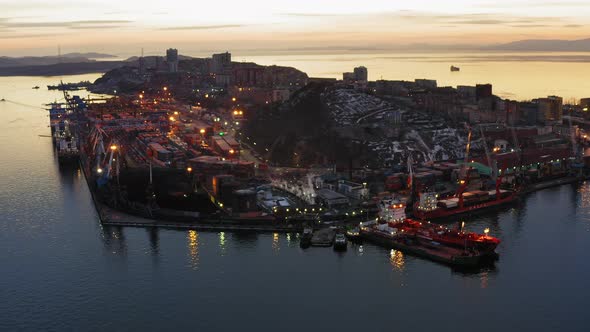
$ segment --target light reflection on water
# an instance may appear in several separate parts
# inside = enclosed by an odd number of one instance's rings
[[[390,262],[391,264],[394,268],[395,269],[399,271],[403,271],[404,269],[404,254],[400,251],[392,249],[391,248],[390,255]]]
[[[190,265],[192,269],[197,269],[199,264],[199,248],[198,233],[194,230],[188,230],[187,233],[188,246],[190,261]]]

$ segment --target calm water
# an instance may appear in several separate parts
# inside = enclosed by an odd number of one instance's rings
[[[306,72],[311,76],[342,78],[342,72],[351,71],[354,67],[362,65],[367,66],[370,80],[384,79],[395,80],[413,80],[417,78],[437,79],[440,86],[473,85],[480,83],[493,83],[494,93],[505,98],[524,100],[553,95],[563,96],[565,100],[590,97],[590,57],[590,53],[496,53],[403,53],[334,55],[328,54],[311,55],[307,54],[295,55],[243,56],[237,53],[233,54],[235,61],[251,61],[263,64],[272,64],[295,67]],[[450,65],[460,66],[461,72],[450,72]]]
[[[495,269],[472,274],[453,272],[450,268],[369,245],[351,247],[343,255],[324,248],[300,249],[295,235],[222,233],[124,228],[101,228],[83,177],[78,170],[59,170],[53,154],[50,139],[37,136],[49,134],[46,113],[39,108],[42,103],[59,98],[59,93],[30,89],[34,85],[44,86],[59,80],[55,78],[0,78],[0,92],[8,101],[0,105],[0,330],[43,330],[66,331],[95,330],[142,330],[313,331],[323,328],[336,331],[426,331],[443,330],[464,331],[587,331],[590,270],[590,185],[565,186],[536,193],[526,198],[521,207],[478,218],[468,223],[470,229],[480,231],[487,227],[503,241],[499,248],[501,257]],[[67,81],[91,80],[96,74],[63,78]]]

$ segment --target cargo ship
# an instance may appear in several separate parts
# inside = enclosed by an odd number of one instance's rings
[[[485,191],[481,190],[471,191],[464,191],[467,185],[467,181],[461,179],[459,188],[454,196],[440,200],[435,192],[424,192],[420,194],[419,200],[415,203],[413,211],[414,217],[423,220],[432,220],[446,218],[463,214],[476,212],[513,203],[517,200],[517,191],[500,189],[501,177],[496,182],[496,186],[495,190]]]

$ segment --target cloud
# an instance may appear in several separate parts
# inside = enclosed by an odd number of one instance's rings
[[[0,29],[15,28],[59,28],[82,29],[87,29],[91,26],[95,28],[110,28],[115,26],[119,27],[122,25],[131,23],[134,21],[124,20],[81,20],[77,21],[55,22],[30,22],[14,21],[10,19],[0,21]]]
[[[354,14],[341,14],[321,13],[281,13],[280,16],[304,17],[331,17],[350,16],[354,16]]]
[[[537,8],[544,7],[561,7],[559,8],[568,7],[586,7],[590,6],[590,3],[586,1],[548,1],[544,2],[533,1],[529,2],[525,2],[501,3],[493,2],[480,4],[475,6],[482,8],[492,8],[496,9],[501,8],[526,8],[530,6],[533,6]]]
[[[60,34],[11,34],[9,35],[0,35],[0,40],[5,39],[20,39],[35,38],[50,37],[54,37]]]
[[[162,28],[159,30],[204,30],[217,29],[236,28],[245,27],[248,25],[236,24],[228,24],[224,25],[206,25],[188,26],[168,27]]]

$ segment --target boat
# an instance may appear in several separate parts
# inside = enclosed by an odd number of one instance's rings
[[[417,218],[423,220],[433,220],[442,219],[472,213],[480,212],[488,209],[500,207],[515,202],[518,197],[516,191],[504,190],[499,190],[497,193],[481,191],[471,192],[466,192],[457,197],[450,198],[443,200],[433,199],[431,193],[423,193],[420,197],[420,201],[416,203],[412,214]],[[470,198],[480,194],[480,197]]]
[[[451,66],[450,69],[451,72],[456,72],[460,71],[460,68],[455,66]]]
[[[303,248],[307,248],[311,246],[311,241],[313,234],[313,230],[310,228],[306,228],[308,227],[304,228],[300,241],[300,247]]]
[[[358,227],[353,227],[355,228],[350,228],[346,230],[346,236],[348,239],[349,240],[353,242],[358,242],[361,240],[360,235],[360,231]]]
[[[437,194],[433,192],[424,192],[420,194],[419,200],[415,203],[413,211],[414,217],[423,220],[435,220],[470,213],[479,212],[491,208],[495,208],[515,202],[518,198],[517,191],[500,189],[502,176],[496,180],[496,190],[486,191],[479,190],[475,191],[465,191],[467,184],[467,180],[461,180],[459,188],[454,196],[443,199],[439,199]]]
[[[35,86],[31,89],[38,89],[41,87],[37,86]]]
[[[337,233],[334,240],[334,250],[341,251],[343,251],[347,249],[347,245],[348,243],[346,237],[343,233]]]
[[[450,247],[472,249],[476,250],[482,253],[486,253],[492,256],[497,256],[494,251],[501,241],[494,237],[488,235],[489,229],[485,229],[483,234],[464,231],[464,222],[456,229],[451,229],[444,226],[422,221],[406,218],[404,205],[394,204],[390,208],[398,218],[386,220],[375,220],[387,223],[390,228],[405,232],[405,234],[411,234],[424,240],[437,242]]]
[[[364,223],[360,228],[361,237],[365,240],[387,248],[398,250],[408,254],[456,267],[478,267],[490,261],[488,253],[484,253],[472,248],[457,248],[452,246],[448,246],[433,240],[429,240],[416,236],[416,234],[392,227],[388,224],[379,224],[375,222],[374,224]]]
[[[6,101],[3,97],[1,100],[0,98],[0,102],[5,102]]]

